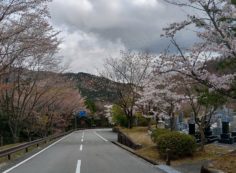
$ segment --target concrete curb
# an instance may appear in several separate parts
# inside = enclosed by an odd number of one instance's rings
[[[201,169],[201,173],[226,173],[224,172],[223,171],[212,168],[211,169],[211,164],[209,163],[210,164],[203,165]]]
[[[141,158],[154,165],[158,165],[158,163],[154,161],[140,155],[136,153],[135,152],[134,150],[124,145],[114,141],[112,141],[112,143],[122,148],[135,155]]]
[[[136,151],[124,145],[119,143],[120,142],[112,141],[112,143],[129,152],[146,161],[160,169],[162,171],[166,173],[182,173],[176,170],[172,167],[165,165],[160,164],[152,160],[140,155],[134,152]]]
[[[157,167],[162,170],[166,172],[167,173],[182,173],[169,166],[165,165],[158,165]]]

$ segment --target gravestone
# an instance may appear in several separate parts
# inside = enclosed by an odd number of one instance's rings
[[[236,116],[234,116],[233,115],[232,120],[230,123],[230,131],[234,131],[232,132],[236,131]]]
[[[189,123],[189,134],[195,136],[195,124]]]
[[[222,132],[222,123],[220,118],[219,117],[216,121],[215,125],[217,125],[211,130],[213,131],[213,135],[220,136],[220,135]]]
[[[182,111],[179,115],[178,120],[179,118],[179,130],[181,131],[186,130],[184,119],[184,115]]]
[[[188,124],[189,126],[189,135],[191,135],[195,137],[197,143],[201,142],[200,141],[200,136],[199,132],[196,132],[196,128],[195,123],[190,123]]]
[[[229,133],[229,122],[222,122],[222,133],[226,133],[224,134]]]
[[[236,131],[232,131],[234,132],[231,132],[231,135],[234,140],[233,142],[236,142]]]
[[[191,124],[195,124],[195,118],[193,112],[190,116],[189,123]]]
[[[207,128],[205,128],[204,132],[206,140],[208,140],[205,142],[210,143],[211,143],[219,140],[218,136],[212,134],[214,133],[212,131],[209,125]]]
[[[175,131],[179,131],[180,129],[179,116],[175,116],[174,119],[174,129]]]
[[[222,131],[221,138],[219,142],[221,143],[232,144],[234,143],[234,138],[232,138],[230,133],[229,132],[229,122],[227,121],[223,121],[222,124]]]
[[[179,115],[179,121],[180,123],[184,123],[184,115],[182,111]]]
[[[165,121],[159,120],[158,123],[157,123],[159,128],[166,128],[166,124]]]
[[[171,119],[167,118],[162,121],[164,121],[164,125],[166,129],[170,128],[170,120]]]
[[[186,130],[188,129],[188,123],[184,122],[183,123],[183,129]]]

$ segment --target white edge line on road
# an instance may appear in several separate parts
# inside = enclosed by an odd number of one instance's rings
[[[73,133],[69,134],[65,136],[57,141],[53,143],[47,147],[43,149],[35,154],[19,163],[12,167],[2,172],[3,173],[7,173],[11,171],[21,165],[25,163],[36,156],[43,152],[49,148],[53,146],[64,139],[71,135]]]
[[[96,135],[106,142],[109,141],[100,135],[95,131],[94,134]]]
[[[84,150],[83,149],[83,145],[81,143],[80,147],[80,151]]]
[[[80,173],[81,161],[82,160],[78,160],[77,162],[76,173]]]

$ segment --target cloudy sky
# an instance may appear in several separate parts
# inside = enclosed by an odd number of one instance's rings
[[[163,33],[162,28],[173,22],[180,21],[183,19],[187,12],[164,2],[161,0],[65,0],[54,0],[49,6],[53,24],[56,29],[61,31],[60,37],[63,41],[60,47],[59,55],[63,57],[63,61],[70,66],[68,71],[77,72],[86,72],[96,74],[98,69],[102,68],[104,60],[109,57],[118,57],[121,50],[143,51],[147,51],[158,54],[166,48],[169,43],[167,39],[159,37]],[[193,39],[191,33],[185,32],[178,35],[178,41],[187,45],[191,43]]]

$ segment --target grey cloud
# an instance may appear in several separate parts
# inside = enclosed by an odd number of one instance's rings
[[[74,50],[72,50],[67,46],[65,51],[62,47],[63,56],[68,56],[72,59],[78,61],[77,59],[92,59],[101,62],[96,58],[95,51],[102,50],[97,57],[106,58],[107,55],[117,54],[120,48],[139,51],[146,50],[156,53],[159,53],[165,49],[170,42],[166,39],[159,37],[163,33],[162,28],[173,22],[182,20],[185,15],[185,12],[171,5],[168,5],[161,0],[114,0],[110,1],[106,0],[54,0],[50,6],[50,10],[53,24],[58,28],[64,32],[65,42],[64,44],[73,45],[74,49],[78,49],[81,55],[76,54]],[[178,41],[187,45],[191,44],[196,39],[193,35],[189,34],[180,34]],[[77,40],[74,38],[67,39],[72,36],[77,37]],[[90,37],[88,42],[86,35]],[[82,54],[88,57],[81,57]],[[80,36],[83,32],[84,36]],[[83,62],[89,61],[88,60],[84,60]]]

